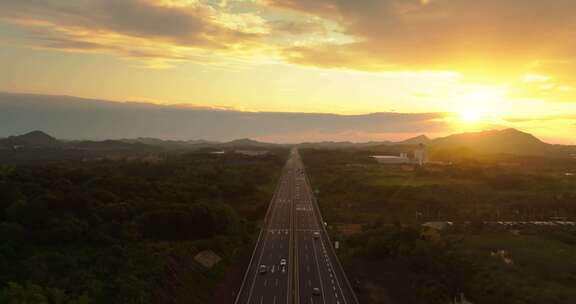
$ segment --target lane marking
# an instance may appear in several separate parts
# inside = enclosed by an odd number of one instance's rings
[[[318,262],[318,260],[316,256],[315,244],[313,242],[312,244],[314,248],[313,250],[314,252],[314,256],[316,263],[317,267],[317,271],[320,283],[320,287],[321,287],[323,303],[326,304],[325,294],[323,286],[322,276],[320,272],[320,266]]]
[[[277,205],[277,196],[281,196],[285,189],[278,188],[276,193],[275,193],[270,206],[271,210],[268,210],[268,212],[271,212],[270,218],[269,220],[265,220],[267,225],[272,225],[278,214],[280,209]],[[265,233],[263,242],[260,254],[258,259],[258,263],[254,267],[260,267],[264,253],[266,250],[266,245],[268,241],[268,235],[269,234]],[[255,285],[258,278],[259,272],[256,268],[254,276],[248,297],[248,302],[251,301],[254,290]],[[236,300],[237,301],[239,300],[239,296],[242,291],[240,291]],[[247,271],[249,271],[251,264]]]

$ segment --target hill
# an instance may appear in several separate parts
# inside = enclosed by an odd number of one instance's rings
[[[503,130],[494,130],[457,134],[431,140],[428,144],[432,150],[466,150],[480,154],[504,154],[527,155],[548,155],[555,152],[560,152],[554,146],[543,142],[531,134],[514,129],[505,129]]]
[[[413,137],[396,143],[396,144],[409,145],[428,144],[431,140],[430,138],[425,135],[418,135],[420,136]]]
[[[401,152],[409,152],[413,150],[416,145],[424,144],[428,147],[432,158],[443,158],[447,159],[476,157],[490,155],[505,154],[523,156],[569,157],[576,153],[576,147],[572,146],[547,144],[533,135],[516,129],[509,128],[509,129],[462,133],[431,139],[424,135],[419,136],[398,142],[365,147],[366,150],[374,151],[380,153],[386,153],[397,154]]]
[[[41,131],[33,131],[31,132],[17,136],[11,136],[5,139],[0,139],[0,146],[13,149],[18,148],[52,148],[60,146],[61,144],[57,139]]]

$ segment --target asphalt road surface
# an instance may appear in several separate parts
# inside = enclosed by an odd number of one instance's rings
[[[236,304],[354,304],[358,303],[352,289],[338,260],[328,235],[316,201],[314,197],[298,152],[295,148],[291,153],[267,212],[262,230],[255,248],[241,288],[236,299]]]

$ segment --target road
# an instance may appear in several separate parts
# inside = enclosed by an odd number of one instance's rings
[[[293,149],[286,164],[267,212],[264,223],[235,303],[244,304],[357,304],[357,301],[333,248],[318,206],[305,173],[304,167],[297,150]],[[281,265],[281,259],[286,259],[286,266]],[[265,273],[259,270],[265,268]]]

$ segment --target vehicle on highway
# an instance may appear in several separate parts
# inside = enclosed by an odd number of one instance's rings
[[[313,233],[313,238],[315,239],[319,239],[320,235],[320,232],[317,231]]]
[[[312,294],[315,296],[319,296],[320,294],[320,289],[317,287],[316,287],[312,289]]]
[[[259,269],[259,273],[261,274],[265,274],[267,272],[267,268],[266,265],[260,265]]]
[[[286,266],[286,259],[281,259],[280,262],[280,266]]]

